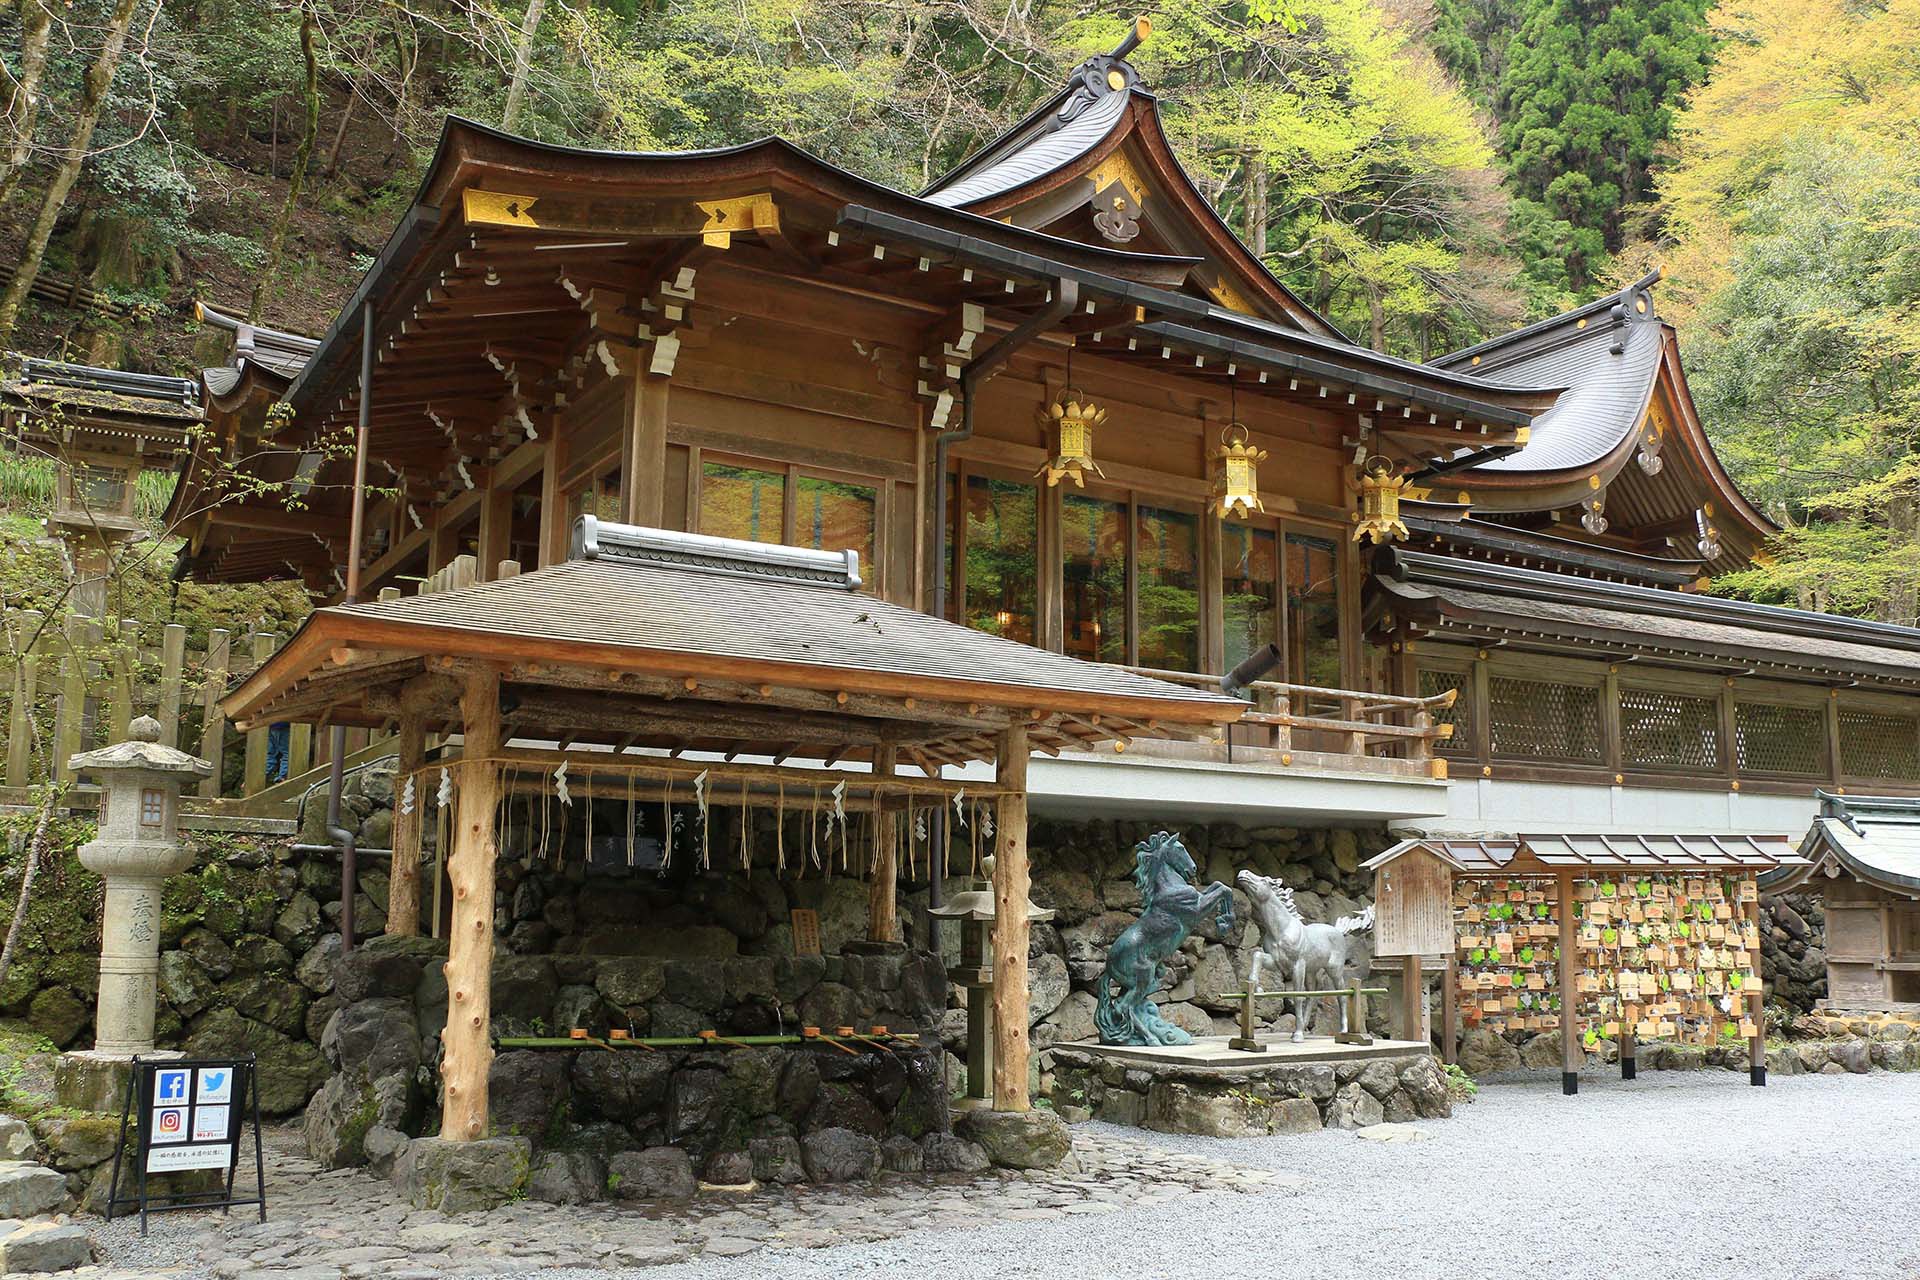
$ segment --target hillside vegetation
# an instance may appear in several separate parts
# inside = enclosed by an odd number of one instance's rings
[[[1919,0],[1274,0],[1162,0],[1136,63],[1158,95],[1186,165],[1278,275],[1357,340],[1418,360],[1565,308],[1664,265],[1663,310],[1679,321],[1703,417],[1739,480],[1787,530],[1771,563],[1724,585],[1757,596],[1912,621],[1915,607],[1914,344],[1917,155],[1911,145]],[[10,126],[0,169],[0,255],[64,280],[82,280],[132,306],[127,317],[0,300],[0,342],[23,349],[158,372],[189,372],[219,349],[187,319],[196,296],[308,333],[326,326],[406,204],[445,117],[452,112],[551,141],[637,150],[721,146],[775,133],[870,178],[916,190],[1056,88],[1076,60],[1111,47],[1125,28],[1121,14],[1048,0],[1009,6],[950,0],[875,5],[841,0],[458,0],[17,0],[0,13],[0,111]]]

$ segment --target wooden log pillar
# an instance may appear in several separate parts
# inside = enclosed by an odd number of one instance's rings
[[[210,633],[201,694],[203,711],[200,756],[213,764],[213,772],[200,783],[200,794],[208,799],[221,795],[226,722],[219,706],[220,697],[224,692],[230,660],[230,632],[216,627]]]
[[[259,724],[245,734],[243,786],[243,795],[251,796],[264,789],[267,781],[266,771],[270,732],[270,725]],[[278,636],[260,631],[251,638],[251,652],[253,669],[258,670],[271,656],[278,646]]]
[[[182,624],[168,624],[163,631],[161,654],[161,683],[156,716],[161,721],[162,745],[180,747],[179,735],[187,630]]]
[[[1458,1031],[1458,946],[1448,953],[1443,977],[1441,1050],[1443,1063],[1452,1064],[1457,1061],[1459,1036]]]
[[[878,823],[870,888],[868,937],[870,941],[888,943],[898,941],[897,890],[898,869],[897,818],[883,809],[884,796],[876,794]],[[873,773],[876,778],[893,777],[897,764],[897,747],[884,745],[875,748]]]
[[[56,709],[54,739],[55,749],[49,772],[63,781],[73,781],[74,775],[67,762],[83,745],[86,700],[86,681],[91,625],[80,614],[71,614],[62,621],[65,641],[61,654],[60,692]]]
[[[9,787],[25,788],[31,779],[35,735],[31,732],[29,712],[38,696],[38,679],[41,653],[48,641],[43,635],[34,643],[43,619],[39,611],[22,611],[17,617],[12,639],[13,652],[18,655],[18,662],[13,673],[15,682],[8,718],[8,740],[5,781]]]
[[[1584,1050],[1581,1044],[1575,974],[1577,952],[1573,908],[1573,886],[1571,874],[1563,872],[1556,877],[1558,934],[1558,962],[1557,985],[1561,1000],[1560,1021],[1563,1063],[1563,1093],[1570,1096],[1577,1093],[1580,1067],[1584,1064]]]
[[[1402,991],[1401,1026],[1401,1039],[1424,1044],[1428,1039],[1424,1007],[1425,987],[1421,955],[1403,956],[1401,977]]]
[[[561,470],[564,460],[561,449],[558,425],[554,415],[544,415],[543,420],[544,435],[539,514],[539,551],[536,568],[562,562],[567,558],[570,532],[566,497],[561,487]]]
[[[488,1074],[493,1053],[489,1042],[491,965],[494,951],[493,918],[496,845],[495,815],[498,774],[490,758],[497,754],[502,734],[498,675],[490,670],[465,674],[460,698],[463,726],[463,759],[460,765],[449,869],[453,898],[446,974],[450,999],[443,1039],[443,1100],[442,1137],[457,1141],[481,1139],[488,1134]]]
[[[477,572],[480,581],[494,581],[499,576],[497,567],[511,556],[511,539],[514,504],[514,491],[497,485],[490,473],[480,505],[477,557]]]
[[[997,802],[995,864],[993,874],[995,913],[993,928],[994,1027],[993,1052],[994,1110],[1029,1111],[1029,979],[1028,972],[1030,881],[1027,839],[1028,731],[1022,724],[1000,733],[996,749],[996,782],[1006,791]]]
[[[397,787],[392,827],[389,896],[386,932],[398,936],[414,936],[419,933],[420,911],[420,860],[426,792],[424,779],[412,777],[424,762],[425,738],[424,720],[418,712],[403,707],[399,725],[397,751]],[[410,778],[412,787],[410,806],[402,803]]]

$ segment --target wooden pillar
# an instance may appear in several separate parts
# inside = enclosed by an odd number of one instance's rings
[[[626,522],[656,528],[662,523],[664,510],[665,458],[667,435],[669,377],[642,370],[635,375],[622,473],[622,509]]]
[[[898,859],[896,817],[884,810],[884,796],[876,794],[876,807],[879,821],[870,889],[869,920],[869,941],[888,943],[898,941],[897,896]],[[897,762],[897,748],[891,745],[875,747],[873,770],[875,778],[893,777]]]
[[[1575,975],[1576,965],[1576,934],[1574,926],[1572,876],[1563,871],[1556,877],[1559,947],[1557,984],[1562,1004],[1560,1016],[1563,1057],[1563,1092],[1567,1095],[1577,1094],[1579,1069],[1584,1064],[1584,1053],[1580,1036]]]
[[[492,581],[498,577],[497,565],[511,557],[511,535],[515,493],[510,489],[496,487],[495,480],[489,475],[486,490],[480,504],[477,560],[479,581]]]
[[[1409,955],[1402,959],[1402,988],[1401,1039],[1425,1044],[1428,1040],[1423,1004],[1424,982],[1421,955]]]
[[[569,525],[566,500],[560,485],[561,466],[563,461],[556,419],[550,415],[545,420],[545,435],[541,475],[539,545],[536,568],[563,562],[568,552]]]
[[[212,774],[200,783],[200,795],[211,799],[220,795],[222,784],[222,765],[226,721],[219,707],[219,699],[224,692],[230,659],[230,636],[228,630],[215,628],[210,633],[202,690],[202,734],[199,755],[213,764]]]
[[[398,936],[414,936],[419,933],[420,907],[419,869],[426,791],[423,779],[413,781],[410,807],[401,803],[408,781],[424,762],[425,735],[423,718],[419,711],[403,706],[398,730],[398,782],[392,826],[389,898],[386,932]]]
[[[1029,1111],[1029,993],[1028,970],[1030,883],[1027,841],[1027,782],[1029,749],[1027,728],[1022,723],[999,734],[996,751],[997,783],[1006,790],[997,803],[995,867],[993,873],[995,912],[993,931],[994,1024],[993,1057],[994,1109],[1000,1111]]]
[[[1458,946],[1448,953],[1443,977],[1441,1050],[1443,1062],[1451,1064],[1457,1061],[1458,1049]]]
[[[1746,996],[1749,1015],[1755,1025],[1755,1035],[1749,1038],[1750,1084],[1763,1087],[1766,1083],[1765,1023],[1764,1008],[1764,983],[1756,982]],[[1757,929],[1760,921],[1760,905],[1757,895],[1752,902],[1745,904],[1740,914],[1748,924]],[[1761,950],[1756,948],[1751,955],[1751,971],[1757,977],[1763,977]],[[1883,947],[1890,945],[1887,936],[1883,931]]]
[[[1632,1023],[1623,1016],[1619,1044],[1619,1060],[1621,1079],[1626,1080],[1635,1079],[1637,1074],[1637,1049],[1636,1036]]]
[[[498,675],[490,670],[466,673],[460,698],[463,726],[463,761],[460,767],[449,873],[453,896],[447,975],[449,998],[447,1021],[443,1036],[443,1100],[442,1137],[458,1141],[480,1139],[488,1134],[488,1076],[492,1055],[489,1037],[496,839],[494,825],[498,774],[490,760],[498,751],[501,731]]]
[[[180,746],[179,734],[187,629],[181,624],[168,624],[163,631],[161,654],[161,680],[157,711],[162,728],[161,744],[176,748]]]

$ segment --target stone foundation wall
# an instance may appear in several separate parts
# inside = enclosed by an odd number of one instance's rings
[[[1814,893],[1792,893],[1762,897],[1761,925],[1763,972],[1769,997],[1803,1014],[1827,996],[1826,952],[1824,942],[1824,907],[1821,895]]]
[[[1325,1128],[1353,1129],[1379,1123],[1451,1116],[1451,1103],[1445,1073],[1432,1054],[1410,1053],[1326,1063],[1278,1063],[1265,1067],[1220,1069],[1198,1066],[1144,1065],[1119,1061],[1096,1052],[1061,1047],[1054,1050],[1052,1102],[1063,1116],[1091,1118],[1172,1133],[1235,1137],[1312,1132]]]
[[[728,1048],[502,1049],[489,1072],[493,1135],[524,1140],[535,1163],[569,1169],[569,1197],[600,1198],[610,1190],[601,1174],[635,1163],[622,1154],[667,1149],[678,1154],[649,1156],[712,1182],[839,1180],[821,1175],[880,1161],[965,1161],[973,1153],[953,1150],[938,1046],[929,1039],[924,1047],[898,1046],[852,1053],[827,1045]],[[575,1026],[603,1035],[610,1027],[632,1027],[643,1035],[689,1036],[708,1028],[736,1035],[793,1032],[803,1025],[885,1025],[897,1031],[932,1025],[947,996],[946,979],[932,955],[867,945],[830,957],[726,956],[668,960],[649,956],[501,956],[493,970],[494,1027],[502,1036],[564,1036]],[[336,963],[335,995],[343,1002],[330,1020],[321,1046],[334,1072],[307,1110],[304,1126],[311,1154],[330,1167],[366,1163],[389,1168],[408,1141],[436,1131],[438,1041],[445,1017],[444,945],[433,939],[375,939]]]

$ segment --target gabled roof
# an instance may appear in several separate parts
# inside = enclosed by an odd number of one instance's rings
[[[920,745],[955,762],[983,755],[971,745],[994,718],[1028,725],[1043,750],[1151,731],[1210,732],[1244,714],[1241,701],[1027,646],[858,592],[857,562],[850,555],[602,523],[584,516],[573,529],[574,558],[536,571],[452,591],[325,608],[312,613],[290,642],[222,701],[223,710],[236,722],[325,714],[348,724],[384,714],[355,704],[370,688],[412,678],[426,659],[504,664],[511,680],[540,686],[567,669],[605,671],[610,677],[596,692],[572,684],[576,723],[538,722],[535,727],[553,733],[618,716],[617,696],[644,678],[665,682],[683,720],[707,698],[725,701],[689,732],[694,749],[765,753],[775,744],[739,724],[778,689],[804,690],[823,704],[810,726],[872,745],[861,719],[884,701],[887,718],[931,725]],[[632,740],[650,735],[644,717],[616,723],[617,736]]]
[[[318,339],[249,322],[239,316],[228,314],[204,303],[195,302],[195,316],[198,321],[232,333],[232,365],[203,371],[203,379],[211,395],[222,396],[229,394],[240,380],[241,372],[249,365],[258,365],[283,379],[290,380],[298,375],[320,344]]]
[[[7,372],[0,384],[0,395],[8,406],[30,412],[56,407],[73,417],[89,419],[89,425],[111,425],[135,430],[145,423],[160,433],[175,433],[202,419],[197,386],[189,379],[136,373],[10,354],[6,359]]]
[[[1777,529],[1741,494],[1723,467],[1699,422],[1680,359],[1676,333],[1657,314],[1651,290],[1659,278],[1657,270],[1623,289],[1557,316],[1435,359],[1433,366],[1501,381],[1565,387],[1552,409],[1535,419],[1525,449],[1454,473],[1447,483],[1470,493],[1476,509],[1493,512],[1553,511],[1599,497],[1613,525],[1628,528],[1658,525],[1679,528],[1699,511],[1715,535],[1698,539],[1720,550],[1703,558],[1723,569],[1743,563]],[[1677,540],[1690,546],[1695,538],[1682,534]]]
[[[1613,835],[1577,832],[1476,838],[1460,837],[1423,837],[1404,840],[1361,865],[1373,870],[1413,850],[1423,848],[1451,864],[1459,873],[1474,876],[1501,874],[1533,875],[1564,870],[1583,874],[1612,871],[1769,871],[1780,867],[1800,867],[1803,860],[1794,852],[1790,837],[1771,834],[1657,834]]]
[[[1824,869],[1829,874],[1844,872],[1862,882],[1906,897],[1920,897],[1920,801],[1912,798],[1845,796],[1819,791],[1821,810],[1802,842],[1799,850],[1809,864],[1762,878],[1762,887],[1773,892],[1787,891],[1807,881]]]
[[[1344,340],[1338,329],[1278,280],[1238,236],[1187,173],[1165,133],[1155,96],[1143,88],[1139,73],[1125,58],[1150,30],[1144,17],[1116,50],[1084,61],[1062,87],[1006,132],[979,149],[921,193],[924,200],[1030,226],[1053,226],[1087,206],[1095,209],[1094,224],[1104,239],[1121,244],[1132,238],[1138,221],[1148,220],[1176,252],[1197,252],[1210,261],[1191,283],[1231,310],[1258,315],[1315,335]],[[1177,211],[1169,219],[1156,216],[1164,203]]]

